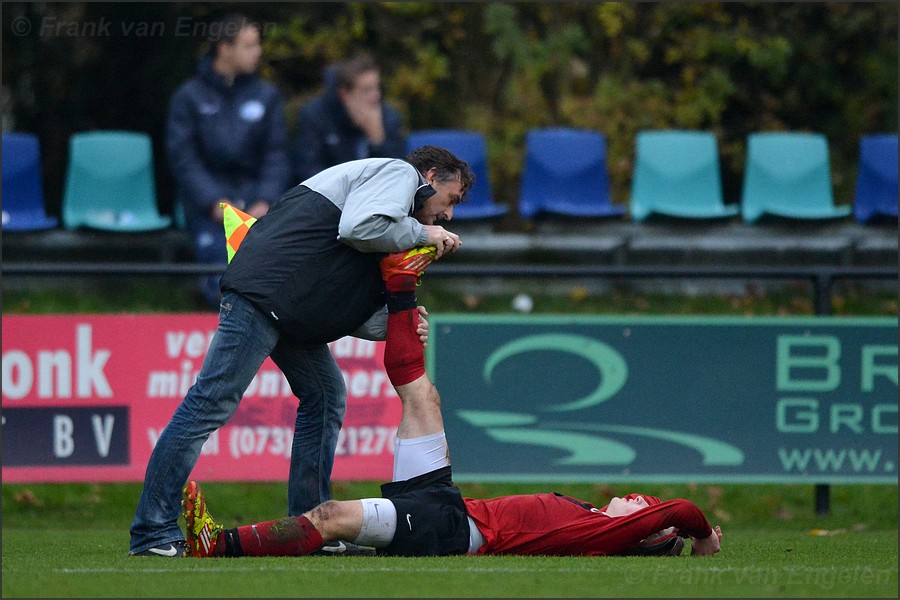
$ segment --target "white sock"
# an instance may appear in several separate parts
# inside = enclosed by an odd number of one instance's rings
[[[442,467],[450,465],[449,450],[444,430],[427,436],[395,440],[395,449],[393,481],[403,481],[430,472]]]

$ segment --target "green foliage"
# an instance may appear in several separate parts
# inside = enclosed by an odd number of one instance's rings
[[[52,214],[60,196],[68,135],[74,130],[97,127],[148,130],[161,152],[168,95],[194,71],[194,62],[206,47],[201,35],[173,36],[178,18],[203,23],[224,10],[243,10],[265,25],[263,74],[276,82],[285,94],[288,120],[292,128],[298,107],[322,88],[322,74],[327,64],[356,50],[369,50],[381,64],[386,98],[404,114],[409,130],[457,126],[485,132],[497,200],[516,207],[525,132],[532,127],[552,125],[593,128],[607,135],[614,202],[628,204],[636,132],[650,128],[692,128],[715,131],[720,142],[726,200],[739,201],[747,134],[767,130],[817,131],[826,134],[832,153],[832,173],[838,204],[851,201],[861,134],[897,130],[898,20],[894,3],[625,3],[312,2],[306,3],[175,3],[152,5],[121,3],[11,3],[2,16],[6,32],[20,16],[37,25],[47,18],[70,22],[109,21],[118,32],[122,23],[145,21],[166,23],[168,34],[141,39],[134,35],[82,36],[40,34],[39,26],[26,35],[3,35],[3,57],[15,128],[39,132],[44,143],[48,201]],[[158,162],[162,207],[169,205],[170,184],[163,161]]]
[[[410,129],[461,127],[479,130],[488,135],[490,164],[499,201],[515,206],[526,130],[536,126],[569,126],[596,129],[607,135],[613,200],[628,203],[636,133],[649,128],[712,129],[720,139],[727,199],[738,200],[747,134],[763,130],[805,130],[825,132],[832,149],[834,181],[838,203],[851,201],[860,134],[897,129],[897,14],[890,5],[675,3],[641,4],[617,3],[580,4],[504,3],[388,3],[353,6],[353,23],[319,24],[319,34],[302,36],[294,42],[309,55],[332,57],[350,51],[364,41],[382,63],[387,97],[404,112]],[[285,37],[279,33],[266,42],[283,54]],[[306,21],[301,13],[293,21]]]

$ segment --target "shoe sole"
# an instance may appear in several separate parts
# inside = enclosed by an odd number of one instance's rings
[[[410,275],[420,277],[431,263],[436,260],[436,249],[433,245],[411,250],[403,257],[410,261],[402,266],[398,266],[382,267],[382,278],[386,281],[392,277],[399,275]]]
[[[200,541],[194,533],[195,517],[195,509],[197,505],[197,501],[198,487],[196,482],[190,481],[184,489],[184,496],[181,502],[183,509],[183,513],[186,523],[186,533],[188,549],[187,551],[189,556],[202,556],[200,552]]]

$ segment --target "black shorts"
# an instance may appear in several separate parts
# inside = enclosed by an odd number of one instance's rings
[[[466,554],[469,547],[469,526],[465,506],[459,489],[453,485],[450,465],[408,480],[386,483],[381,486],[382,496],[392,501],[397,511],[397,525],[394,537],[388,546],[378,550],[378,554],[396,556],[437,556]]]

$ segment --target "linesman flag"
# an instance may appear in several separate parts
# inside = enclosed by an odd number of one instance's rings
[[[222,201],[220,205],[224,212],[224,226],[226,241],[228,263],[230,263],[250,228],[256,222],[256,218]]]

